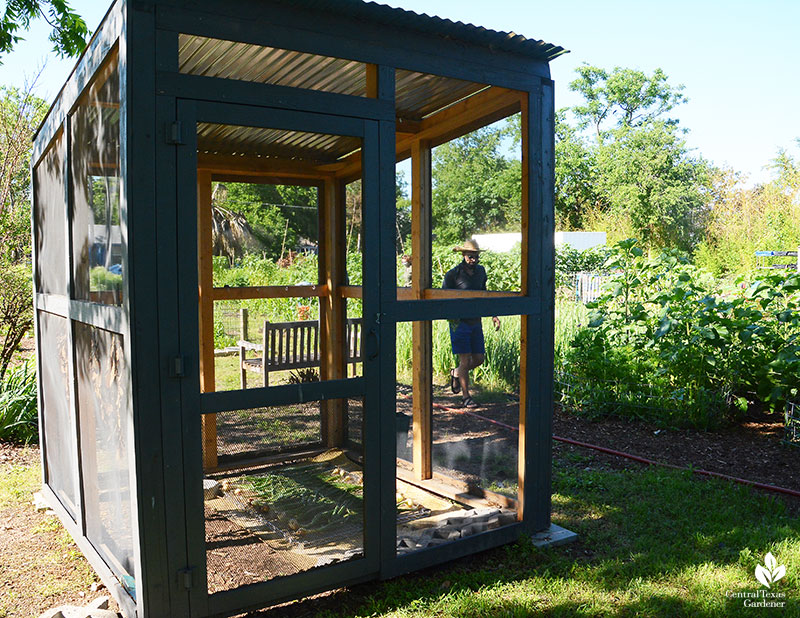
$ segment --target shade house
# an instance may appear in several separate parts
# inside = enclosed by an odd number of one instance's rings
[[[533,535],[555,543],[570,535],[550,522],[554,282],[553,206],[554,102],[548,62],[565,51],[549,43],[358,0],[118,1],[112,5],[38,131],[33,156],[35,300],[45,496],[128,617],[229,615],[365,580],[392,577]],[[484,388],[477,368],[479,407],[466,408],[441,375],[456,364],[447,332],[451,324],[484,318],[486,362],[504,376],[502,384]],[[522,240],[509,254],[484,253],[490,290],[442,289],[442,274],[462,259],[449,248],[454,233],[515,232]],[[472,198],[457,182],[476,171],[475,152],[501,126],[516,135],[494,143],[503,171],[502,208]],[[502,329],[495,334],[491,317],[499,316]]]

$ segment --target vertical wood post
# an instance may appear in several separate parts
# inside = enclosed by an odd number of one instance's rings
[[[529,268],[530,228],[530,142],[529,135],[530,125],[528,96],[521,96],[521,248],[521,293],[526,296],[529,292]],[[518,452],[518,501],[517,518],[522,521],[525,509],[524,493],[527,451],[526,430],[528,411],[528,384],[527,380],[528,360],[528,342],[529,316],[521,315],[520,366],[519,433]]]
[[[340,293],[345,274],[345,186],[343,182],[335,179],[326,179],[322,190],[320,214],[320,282],[327,285],[328,295],[320,298],[320,380],[346,378],[345,350],[346,304]],[[342,400],[326,400],[321,403],[322,425],[322,438],[327,447],[342,446],[345,436],[345,409]]]
[[[241,389],[247,389],[247,372],[245,368],[246,352],[246,348],[240,345],[239,350],[240,374],[240,383]],[[240,335],[240,341],[248,341],[248,310],[245,308],[241,308],[239,313]]]
[[[420,480],[432,477],[432,336],[432,323],[428,322],[412,322],[412,365],[413,463],[415,477]],[[412,293],[416,299],[422,299],[425,289],[431,287],[431,151],[429,143],[416,141],[412,147]]]
[[[200,331],[199,335],[201,392],[207,393],[215,391],[214,340],[213,313],[213,255],[212,232],[212,185],[210,172],[197,171],[198,220],[199,316]],[[203,464],[205,468],[215,468],[217,464],[217,430],[215,414],[202,415]]]

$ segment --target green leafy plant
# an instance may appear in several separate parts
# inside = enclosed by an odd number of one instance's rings
[[[0,381],[0,441],[5,441],[26,444],[34,442],[38,439],[37,393],[35,372],[29,364],[23,364],[9,369]]]
[[[605,265],[613,273],[603,296],[591,306],[587,326],[577,333],[561,361],[563,403],[585,414],[616,414],[636,416],[673,426],[716,427],[745,410],[749,401],[757,400],[776,412],[797,392],[796,377],[800,362],[797,338],[800,334],[798,295],[800,275],[769,274],[749,285],[741,279],[736,287],[721,290],[708,273],[691,265],[686,257],[672,250],[649,259],[633,239],[617,243]]]

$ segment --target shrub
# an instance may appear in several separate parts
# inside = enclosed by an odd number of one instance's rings
[[[14,353],[23,337],[31,329],[33,318],[33,311],[32,288],[29,269],[18,265],[7,266],[3,265],[0,269],[0,338],[2,342],[0,346],[0,380],[2,380]]]
[[[583,413],[632,415],[674,426],[692,426],[706,429],[718,426],[747,407],[747,400],[758,399],[773,411],[782,409],[786,400],[797,394],[796,377],[800,364],[800,300],[800,275],[769,274],[751,284],[720,291],[708,273],[691,265],[686,258],[672,251],[648,260],[633,239],[616,244],[606,266],[614,272],[603,296],[591,305],[588,326],[578,332],[564,356],[562,370],[571,374],[564,379],[571,385],[565,394],[565,403]]]
[[[35,372],[28,363],[9,369],[0,381],[0,441],[5,441],[26,444],[37,441],[38,437],[37,396],[36,377]]]
[[[122,275],[114,273],[102,266],[96,266],[90,270],[90,289],[97,291],[112,291],[119,292],[122,288]]]

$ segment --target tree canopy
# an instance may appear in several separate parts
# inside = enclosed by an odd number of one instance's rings
[[[434,148],[432,166],[432,209],[433,229],[438,241],[450,243],[461,241],[476,233],[519,228],[521,215],[520,206],[520,188],[521,172],[520,161],[507,158],[501,154],[501,142],[505,134],[504,125],[494,125],[480,129]]]
[[[688,100],[682,95],[684,85],[675,86],[669,85],[667,76],[659,67],[650,75],[638,70],[617,67],[612,71],[585,64],[575,69],[579,77],[570,83],[570,89],[582,95],[586,102],[573,107],[572,111],[580,123],[581,128],[593,126],[599,140],[602,136],[604,125],[614,128],[629,127],[638,127],[657,119],[664,120],[664,115],[678,105]],[[677,121],[665,120],[672,123]]]
[[[556,121],[556,192],[555,201],[557,225],[563,229],[578,229],[597,224],[640,238],[645,246],[653,248],[673,247],[688,251],[698,243],[708,200],[710,166],[702,158],[692,156],[682,136],[685,132],[668,112],[687,100],[682,94],[683,86],[672,86],[662,69],[656,69],[650,74],[637,70],[617,67],[611,71],[590,65],[583,65],[577,69],[578,76],[569,87],[583,96],[585,102],[559,112]],[[570,116],[575,122],[574,126],[569,123]]]
[[[88,30],[84,21],[69,5],[65,0],[6,0],[5,9],[0,18],[0,64],[5,55],[12,51],[15,45],[23,39],[21,32],[28,30],[32,21],[42,18],[53,28],[48,38],[53,44],[53,51],[61,57],[79,55],[84,49]]]

